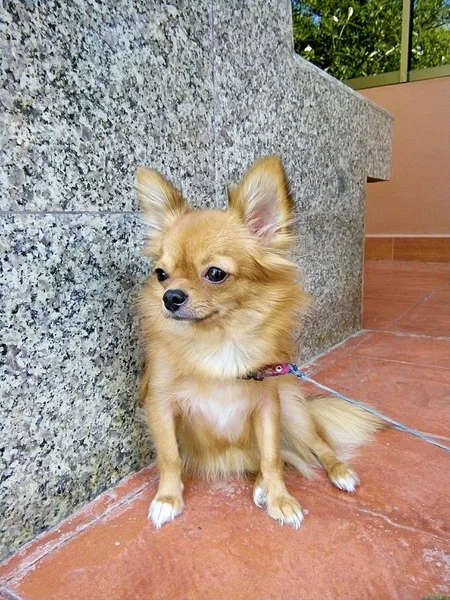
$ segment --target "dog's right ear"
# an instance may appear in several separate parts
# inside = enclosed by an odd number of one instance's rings
[[[251,234],[265,247],[273,251],[282,253],[293,245],[294,239],[292,232],[292,225],[294,210],[294,204],[290,193],[289,186],[281,160],[276,156],[269,156],[259,160],[246,172],[241,182],[236,186],[230,187],[228,191],[229,203],[229,210],[237,215],[247,226]]]
[[[137,190],[140,210],[143,212],[145,220],[151,229],[150,234],[150,238],[154,235],[160,234],[167,229],[177,217],[189,211],[189,207],[178,190],[160,174],[157,171],[148,169],[143,167],[139,167],[136,172]]]

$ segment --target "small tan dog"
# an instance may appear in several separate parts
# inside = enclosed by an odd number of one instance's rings
[[[247,375],[267,365],[286,363],[296,360],[297,350],[293,337],[300,315],[308,306],[308,297],[300,285],[296,266],[286,256],[293,243],[292,229],[293,205],[282,164],[276,156],[259,160],[248,172],[239,185],[230,189],[228,210],[192,210],[177,190],[157,172],[140,167],[137,172],[139,201],[150,229],[146,252],[155,262],[154,274],[145,285],[139,300],[146,350],[146,369],[140,389],[157,454],[160,476],[158,491],[150,507],[149,516],[158,529],[183,511],[182,472],[213,478],[248,473],[256,474],[253,499],[258,506],[265,506],[273,519],[299,527],[303,518],[300,505],[287,491],[283,477],[283,467],[285,462],[308,476],[313,465],[321,463],[335,487],[352,492],[359,481],[356,473],[336,457],[368,440],[381,423],[374,417],[340,400],[329,398],[304,399],[298,380],[289,375],[257,381],[244,379]]]

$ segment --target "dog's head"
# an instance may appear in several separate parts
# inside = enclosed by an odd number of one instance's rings
[[[276,157],[268,157],[257,162],[245,175],[239,184],[229,189],[229,204],[227,210],[192,210],[184,200],[180,192],[157,172],[143,168],[137,170],[137,180],[140,205],[150,229],[146,251],[154,261],[153,281],[150,285],[153,299],[157,298],[163,315],[175,322],[183,322],[204,327],[229,323],[231,315],[240,314],[257,322],[273,311],[297,309],[300,297],[296,280],[295,267],[285,256],[293,241],[292,232],[293,205],[281,160]]]

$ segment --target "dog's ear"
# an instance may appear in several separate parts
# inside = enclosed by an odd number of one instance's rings
[[[274,250],[283,250],[289,248],[293,242],[292,232],[293,204],[283,166],[279,158],[275,156],[270,156],[262,159],[257,162],[247,171],[239,185],[228,188],[228,200],[229,210],[237,214],[245,223],[252,234],[259,238],[262,245]]]
[[[148,169],[143,167],[139,167],[136,172],[137,190],[140,210],[143,212],[146,222],[151,227],[150,237],[156,234],[161,233],[179,216],[189,211],[189,207],[178,190],[160,174],[157,171]]]

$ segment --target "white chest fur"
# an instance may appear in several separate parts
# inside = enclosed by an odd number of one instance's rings
[[[219,376],[236,377],[238,373],[242,370],[242,362],[246,354],[238,345],[234,343],[232,339],[223,339],[220,337],[217,339],[210,340],[207,346],[200,344],[195,350],[195,362],[206,372]]]
[[[195,385],[188,391],[183,391],[179,396],[183,410],[189,413],[190,417],[195,420],[197,418],[201,419],[213,432],[230,441],[236,441],[240,437],[246,420],[253,407],[252,401],[245,393],[245,386],[237,384],[223,384],[219,386],[208,386],[204,388]]]

